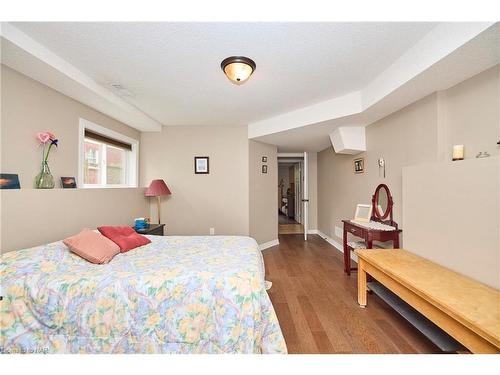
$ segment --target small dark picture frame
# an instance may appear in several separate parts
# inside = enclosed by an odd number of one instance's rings
[[[0,173],[0,189],[20,189],[20,184],[18,174],[6,174]]]
[[[263,156],[262,158],[262,162],[264,163],[267,162],[267,156]]]
[[[262,172],[263,174],[267,174],[268,169],[267,165],[262,165]]]
[[[61,184],[63,188],[76,188],[77,186],[75,177],[61,177]]]
[[[195,174],[209,174],[209,157],[205,156],[196,156],[198,157],[194,157],[194,162]]]
[[[356,158],[358,159],[354,159],[354,171],[356,174],[363,173],[364,171],[364,158]]]

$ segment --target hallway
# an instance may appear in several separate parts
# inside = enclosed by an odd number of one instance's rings
[[[303,225],[291,218],[287,218],[284,214],[279,214],[278,227],[278,234],[280,235],[291,234],[303,234],[304,232]]]

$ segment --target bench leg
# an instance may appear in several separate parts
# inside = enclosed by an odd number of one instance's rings
[[[367,276],[366,272],[364,268],[364,261],[361,259],[359,259],[358,270],[358,279],[357,277],[358,285],[358,303],[362,308],[366,307],[367,303]]]

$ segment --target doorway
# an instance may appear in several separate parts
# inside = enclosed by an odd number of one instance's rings
[[[304,161],[305,155],[301,153],[299,154],[278,154],[278,232],[280,235],[293,234],[306,234],[304,229],[307,225],[306,220],[307,216],[305,212],[307,209],[304,199],[306,191],[305,190],[304,177],[307,172]]]

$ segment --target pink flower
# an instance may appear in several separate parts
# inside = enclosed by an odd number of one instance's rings
[[[44,145],[51,140],[51,138],[50,133],[44,132],[41,132],[37,133],[37,138],[40,143],[40,144]]]
[[[50,132],[46,132],[49,136],[51,141],[56,140],[56,136],[52,133]]]

